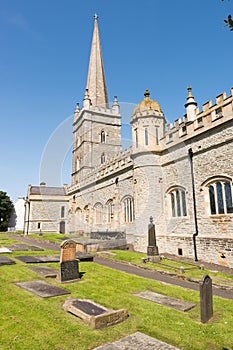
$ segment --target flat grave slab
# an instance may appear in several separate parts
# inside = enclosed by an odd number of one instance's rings
[[[8,247],[0,247],[0,254],[5,254],[12,253],[12,249],[11,251]]]
[[[182,300],[170,297],[153,292],[149,291],[144,291],[133,295],[147,300],[166,306],[174,308],[181,311],[188,311],[196,306],[197,305],[190,302],[186,302]]]
[[[13,260],[9,258],[4,256],[0,256],[0,266],[9,265],[17,264],[15,262],[14,260],[13,262]]]
[[[10,246],[8,246],[8,250],[9,249],[13,251],[43,251],[44,249],[33,245],[19,244],[13,244]]]
[[[76,252],[76,257],[79,261],[83,262],[82,261],[84,262],[85,261],[92,261],[94,260],[94,256],[90,254],[86,253],[78,252]]]
[[[70,294],[71,293],[67,291],[58,287],[51,285],[41,280],[33,280],[35,281],[22,282],[14,283],[18,286],[34,294],[43,298],[46,298],[58,296],[68,294]]]
[[[140,332],[136,332],[113,343],[100,346],[92,350],[179,350],[178,348],[158,340],[152,337]]]
[[[68,312],[69,312],[82,319],[83,321],[94,329],[103,328],[122,322],[128,318],[128,312],[126,309],[114,310],[109,309],[88,299],[73,299],[69,298],[71,299],[67,299],[63,305],[63,309]]]
[[[29,269],[41,275],[46,278],[56,278],[58,273],[58,271],[52,268],[45,266],[33,266],[29,267]]]
[[[55,262],[59,262],[59,255],[47,255],[43,256],[45,255],[41,256],[16,256],[17,259],[23,262],[28,263],[38,263]]]

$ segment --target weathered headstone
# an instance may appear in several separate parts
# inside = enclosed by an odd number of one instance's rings
[[[159,254],[158,247],[156,243],[155,226],[153,222],[153,218],[151,215],[150,220],[150,222],[148,226],[148,239],[147,256],[147,260],[153,262],[159,262]]]
[[[161,305],[167,306],[181,311],[185,312],[190,310],[196,306],[194,303],[188,302],[178,299],[153,292],[149,291],[145,290],[147,291],[140,292],[134,295],[139,297]]]
[[[81,319],[90,326],[95,329],[103,328],[120,323],[128,318],[128,313],[127,309],[113,310],[107,308],[88,299],[67,299],[63,305],[64,310],[73,314]]]
[[[43,298],[47,298],[52,297],[69,294],[71,293],[67,291],[58,287],[51,285],[42,280],[34,280],[36,281],[20,282],[14,283],[18,286],[34,294]]]
[[[200,307],[201,321],[202,323],[206,323],[213,315],[213,304],[212,285],[212,280],[209,275],[204,275],[200,283]]]
[[[61,243],[60,263],[59,268],[59,272],[57,278],[58,281],[62,283],[74,282],[79,280],[79,274],[78,259],[76,259],[76,242],[72,240],[66,240]]]

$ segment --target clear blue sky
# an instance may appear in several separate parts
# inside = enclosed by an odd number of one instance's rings
[[[192,85],[195,98],[199,106],[226,90],[228,96],[233,85],[233,33],[226,28],[223,21],[233,10],[233,0],[207,0],[146,0],[69,0],[65,1],[59,0],[1,0],[0,5],[0,126],[1,130],[0,143],[1,158],[0,167],[0,189],[6,191],[14,201],[19,196],[26,196],[27,184],[38,185],[42,179],[49,185],[59,185],[70,182],[71,167],[69,153],[65,160],[61,175],[48,179],[40,177],[41,159],[46,145],[58,126],[56,136],[61,140],[59,153],[63,160],[68,148],[72,146],[72,116],[76,102],[82,103],[84,93],[93,25],[93,15],[95,11],[99,16],[99,23],[108,91],[110,101],[116,94],[120,102],[137,103],[143,98],[143,92],[147,87],[151,92],[151,97],[159,102],[168,121],[172,121],[185,114],[184,105],[187,95],[187,85]],[[65,131],[59,127],[65,121]],[[56,155],[50,153],[51,160]]]

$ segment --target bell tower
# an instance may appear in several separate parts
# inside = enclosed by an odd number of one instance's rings
[[[76,184],[83,179],[95,168],[108,160],[121,151],[121,120],[119,104],[115,95],[112,109],[109,108],[109,104],[106,83],[100,38],[98,24],[98,17],[95,13],[94,18],[94,27],[90,55],[86,87],[84,96],[82,109],[77,105],[74,115],[73,131],[74,135],[73,155],[72,166],[72,185]]]

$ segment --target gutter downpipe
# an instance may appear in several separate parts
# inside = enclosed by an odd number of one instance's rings
[[[197,214],[196,203],[195,186],[194,178],[193,161],[193,153],[192,148],[189,148],[188,152],[190,160],[191,176],[192,185],[193,199],[194,220],[195,228],[195,232],[193,235],[194,254],[194,257],[195,261],[198,261],[197,255],[196,238],[198,235],[198,231]]]

